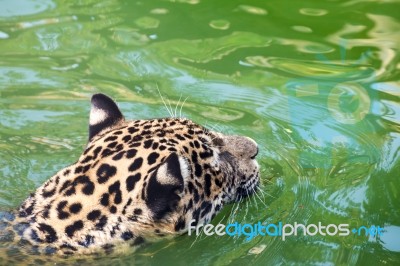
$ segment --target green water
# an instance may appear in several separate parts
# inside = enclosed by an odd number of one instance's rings
[[[185,235],[142,248],[128,256],[104,257],[96,262],[100,265],[156,264],[165,265],[244,265],[286,264],[389,265],[400,264],[400,57],[400,2],[395,0],[380,1],[366,0],[338,1],[240,1],[236,0],[100,1],[0,0],[0,210],[15,208],[36,188],[59,169],[75,161],[84,148],[87,137],[89,103],[90,95],[102,91],[117,100],[126,117],[136,119],[168,116],[156,88],[175,106],[186,98],[182,111],[185,116],[210,128],[227,133],[248,135],[259,143],[263,193],[239,204],[226,207],[213,223],[298,223],[349,224],[350,228],[375,225],[384,228],[384,233],[376,237],[351,234],[347,236],[292,236],[283,241],[280,237],[258,236],[247,242],[244,237],[192,236]],[[67,262],[62,259],[54,259],[56,263]]]

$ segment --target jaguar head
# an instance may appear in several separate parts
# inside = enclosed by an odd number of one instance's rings
[[[61,170],[42,185],[20,206],[19,215],[23,229],[18,233],[35,244],[45,244],[63,254],[70,254],[74,252],[90,252],[92,247],[110,248],[110,244],[124,243],[135,245],[160,236],[171,235],[187,231],[192,220],[203,224],[209,222],[221,209],[225,204],[239,200],[254,193],[259,183],[259,167],[255,159],[258,152],[257,144],[251,138],[240,136],[232,136],[209,130],[185,118],[171,118],[126,120],[115,102],[104,94],[96,94],[92,97],[89,124],[89,140],[85,149],[77,162]]]

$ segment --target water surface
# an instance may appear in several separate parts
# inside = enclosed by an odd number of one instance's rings
[[[349,223],[352,227],[374,225],[384,227],[383,236],[292,236],[283,241],[278,237],[257,237],[248,242],[242,237],[183,236],[141,248],[135,254],[119,257],[104,257],[97,262],[102,265],[153,264],[171,265],[288,264],[394,265],[400,263],[400,111],[399,54],[400,32],[399,1],[288,1],[237,1],[186,0],[154,1],[100,1],[2,0],[0,5],[0,210],[16,208],[31,192],[59,169],[75,161],[85,146],[87,137],[89,102],[91,94],[102,91],[117,100],[126,118],[137,119],[169,116],[158,93],[158,88],[173,108],[186,100],[181,112],[187,117],[210,128],[233,134],[244,134],[256,140],[260,146],[259,160],[262,171],[263,192],[244,202],[226,207],[213,222],[270,223]]]

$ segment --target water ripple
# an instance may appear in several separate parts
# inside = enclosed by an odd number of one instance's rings
[[[35,14],[43,12],[55,8],[55,3],[50,0],[38,0],[34,1],[20,0],[2,0],[0,11],[0,19],[8,18],[12,18],[18,16],[26,16]]]

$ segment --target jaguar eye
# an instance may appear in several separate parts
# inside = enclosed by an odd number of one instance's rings
[[[224,146],[224,143],[222,139],[217,137],[216,137],[212,139],[212,143],[216,146],[217,146],[221,147]]]

